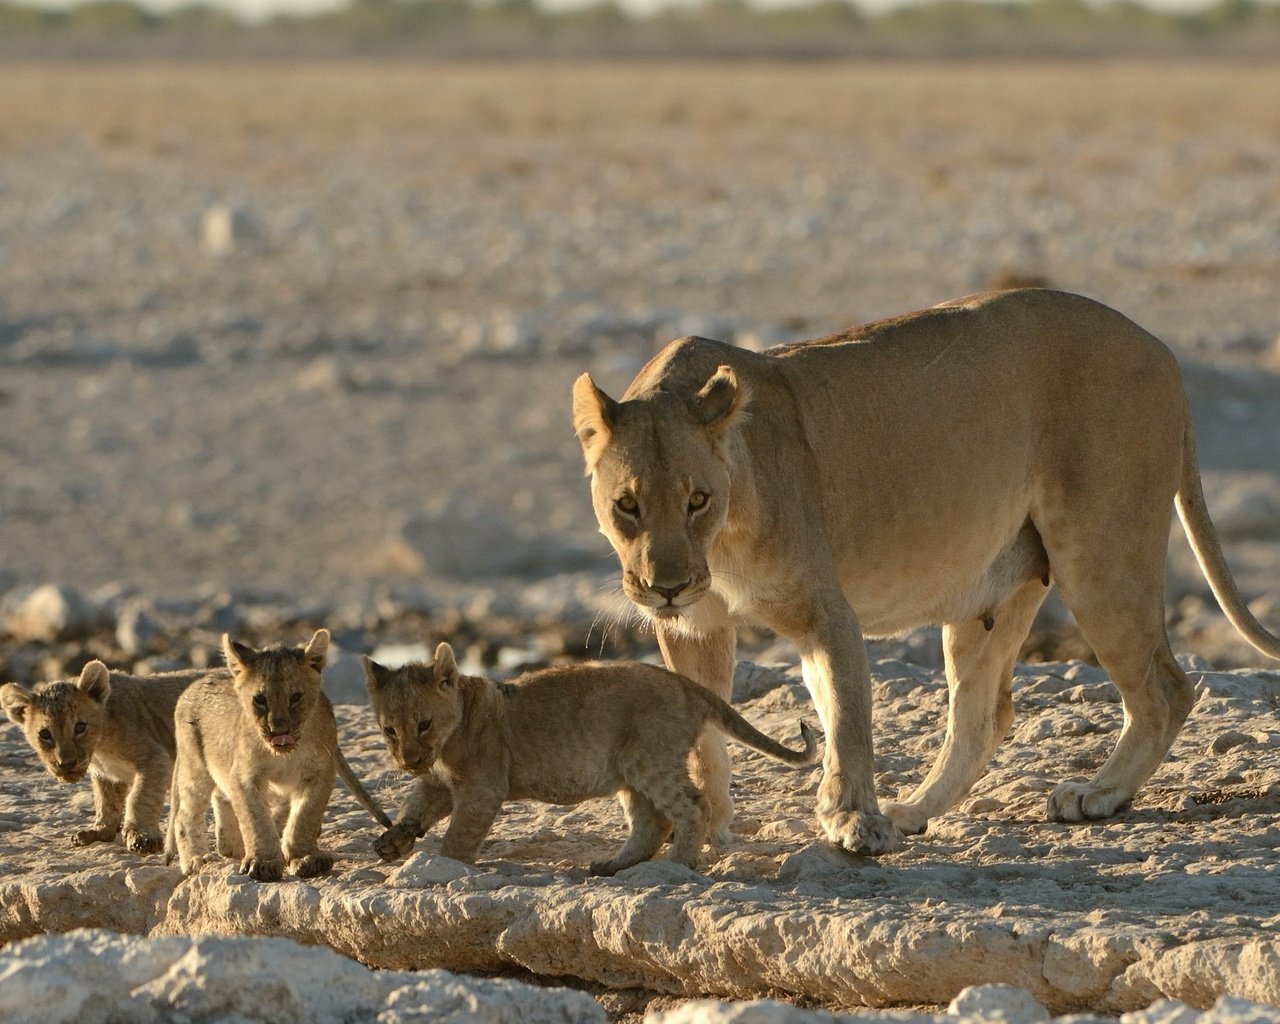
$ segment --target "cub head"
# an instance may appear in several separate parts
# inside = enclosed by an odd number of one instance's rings
[[[621,560],[623,592],[640,610],[655,619],[677,620],[712,588],[706,552],[726,522],[731,484],[726,452],[728,440],[750,397],[731,367],[722,364],[696,392],[684,395],[658,390],[619,403],[600,390],[587,373],[577,379],[573,393],[575,431],[583,449],[595,513],[602,533],[607,537]]]
[[[390,752],[401,768],[420,774],[429,771],[440,756],[443,747],[462,719],[462,705],[458,684],[459,674],[452,648],[445,642],[436,648],[433,664],[411,663],[393,671],[365,657],[363,661],[371,702]]]
[[[320,700],[322,692],[321,671],[326,663],[330,638],[327,630],[319,629],[304,647],[272,646],[259,651],[224,634],[222,638],[223,655],[232,674],[234,689],[248,720],[254,722],[263,743],[275,754],[286,755],[293,751],[312,711]]]
[[[0,703],[9,719],[21,726],[29,742],[53,777],[64,783],[74,783],[84,778],[103,731],[106,704],[111,692],[109,671],[101,661],[94,660],[86,665],[77,679],[40,684],[29,690],[13,682],[0,687]]]

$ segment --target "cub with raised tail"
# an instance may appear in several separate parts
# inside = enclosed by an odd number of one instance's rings
[[[800,723],[804,751],[792,751],[757,730],[721,699],[683,677],[656,666],[633,662],[585,664],[544,669],[505,684],[459,673],[451,646],[441,643],[431,665],[413,663],[394,671],[364,658],[370,698],[390,751],[401,767],[420,776],[392,826],[374,845],[383,860],[403,858],[417,839],[445,816],[451,818],[440,849],[444,857],[472,861],[505,800],[528,799],[563,805],[617,793],[631,830],[628,839],[611,859],[591,864],[593,874],[610,875],[652,857],[671,834],[671,860],[693,867],[707,837],[707,815],[703,795],[688,776],[689,754],[708,723],[757,750],[794,765],[812,762],[816,743],[810,728]]]
[[[287,868],[304,879],[330,871],[334,859],[318,847],[321,825],[338,770],[361,804],[385,827],[390,822],[361,786],[339,751],[333,708],[321,688],[321,672],[328,655],[329,633],[321,628],[304,647],[272,646],[258,651],[225,635],[221,638],[228,669],[210,674],[196,683],[181,697],[176,708],[177,752],[166,853],[171,861],[175,855],[184,874],[197,872],[209,853],[205,814],[213,798],[219,854],[241,861],[241,871],[259,882],[279,881]]]
[[[137,853],[159,853],[164,842],[159,822],[170,783],[175,751],[174,708],[182,692],[205,671],[194,669],[139,677],[111,671],[99,660],[89,662],[76,679],[46,682],[29,689],[13,682],[0,686],[0,704],[9,718],[19,725],[51,775],[61,783],[77,783],[88,773],[94,790],[95,819],[92,827],[72,833],[71,843],[76,846],[112,841],[121,833],[126,848]]]

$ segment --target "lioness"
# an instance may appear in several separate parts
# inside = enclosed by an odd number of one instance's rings
[[[893,849],[968,792],[1011,725],[1012,666],[1051,578],[1122,695],[1126,721],[1115,750],[1090,781],[1064,781],[1048,797],[1048,816],[1065,822],[1107,817],[1128,803],[1164,757],[1193,702],[1193,690],[1171,653],[1164,628],[1163,587],[1171,504],[1175,505],[1210,585],[1231,622],[1259,651],[1280,659],[1280,644],[1249,613],[1227,567],[1205,506],[1188,409],[1175,358],[1163,344],[1115,311],[1078,295],[1036,289],[980,295],[760,354],[693,336],[672,342],[640,371],[619,403],[583,375],[574,383],[573,410],[599,524],[620,557],[624,592],[654,623],[667,666],[724,695],[731,683],[737,622],[758,621],[794,641],[828,741],[816,813],[829,839],[852,851],[875,854]],[[928,623],[942,623],[950,701],[946,738],[936,764],[910,798],[879,810],[873,786],[870,685],[863,635],[885,638]],[[722,739],[704,738],[699,759],[719,839],[730,824],[729,766]]]
[[[334,859],[317,847],[322,820],[338,770],[359,802],[386,828],[392,824],[359,783],[339,750],[333,709],[321,688],[320,673],[328,657],[329,633],[323,629],[316,632],[304,649],[276,645],[260,651],[222,635],[223,652],[229,670],[211,673],[191,686],[178,702],[175,712],[177,748],[166,851],[170,862],[176,855],[182,872],[192,874],[201,867],[208,849],[205,815],[213,797],[219,854],[242,861],[241,872],[260,882],[280,881],[286,866],[304,879],[331,869]]]
[[[113,841],[122,831],[125,847],[137,853],[157,853],[164,843],[159,823],[170,783],[175,747],[173,712],[179,696],[190,683],[205,673],[201,670],[186,670],[141,677],[111,671],[99,660],[87,663],[77,679],[42,683],[29,690],[13,682],[0,687],[0,703],[11,720],[22,727],[27,739],[53,777],[63,783],[76,783],[89,773],[94,791],[95,819],[91,828],[74,832],[70,841],[77,846]]]
[[[671,832],[671,859],[693,867],[704,843],[707,823],[703,797],[688,776],[689,753],[707,724],[777,759],[797,765],[812,760],[816,742],[810,729],[801,722],[804,751],[792,751],[763,734],[712,693],[660,667],[638,663],[586,664],[545,669],[504,684],[459,673],[451,646],[439,644],[432,665],[414,663],[393,671],[365,658],[364,665],[372,704],[395,760],[420,776],[392,826],[374,845],[384,860],[402,858],[439,819],[451,817],[441,848],[444,856],[471,862],[505,800],[527,798],[555,804],[574,804],[589,798],[618,793],[631,830],[628,839],[611,859],[591,864],[593,874],[610,875],[652,857]]]

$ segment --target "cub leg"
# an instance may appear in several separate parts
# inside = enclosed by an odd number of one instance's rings
[[[240,828],[245,845],[245,855],[240,868],[241,872],[260,882],[277,882],[283,877],[285,862],[271,809],[263,795],[252,783],[234,779],[230,783],[226,794]]]
[[[456,793],[449,825],[442,842],[441,851],[443,856],[466,862],[473,862],[484,839],[490,830],[503,802],[503,793],[479,787]]]
[[[853,853],[874,855],[895,850],[903,839],[895,825],[880,812],[874,789],[870,674],[864,643],[856,616],[838,589],[819,594],[809,617],[813,625],[808,633],[794,638],[801,653],[803,679],[812,696],[827,739],[817,803],[818,819],[829,840]]]
[[[666,628],[659,622],[656,633],[667,668],[695,681],[726,701],[730,700],[736,653],[736,629],[728,626],[710,631],[703,637],[690,637]],[[699,737],[694,760],[694,775],[706,800],[710,822],[710,835],[712,844],[722,848],[732,842],[733,803],[730,793],[732,765],[723,733],[713,726],[707,726]]]
[[[99,842],[112,842],[120,831],[123,817],[127,784],[109,779],[96,773],[91,773],[91,783],[94,795],[95,819],[92,828],[72,833],[71,842],[73,846],[84,846]]]
[[[611,876],[624,869],[649,859],[657,852],[671,831],[671,825],[647,796],[634,789],[623,789],[619,794],[619,799],[630,828],[629,837],[623,845],[610,860],[593,862],[590,866],[591,875]]]
[[[981,774],[1013,722],[1013,709],[1010,688],[1015,659],[1047,590],[1039,578],[1025,584],[992,612],[993,627],[989,632],[982,621],[975,620],[945,625],[943,636],[949,703],[946,734],[942,749],[926,777],[907,800],[883,804],[884,813],[906,834],[923,832],[930,818],[944,813],[965,795]]]
[[[175,765],[173,788],[175,799],[170,811],[172,820],[170,830],[174,840],[180,868],[185,875],[197,872],[208,855],[208,840],[206,814],[214,787],[214,781],[203,765],[194,758],[184,756],[180,753]]]
[[[694,868],[704,844],[708,827],[708,808],[704,797],[688,776],[684,765],[656,751],[650,760],[624,767],[624,775],[631,787],[650,801],[658,813],[670,821],[672,830],[670,860]]]
[[[283,833],[282,852],[291,869],[301,878],[315,877],[330,870],[333,865],[333,857],[319,849],[319,838],[324,814],[334,786],[335,775],[331,762],[329,770],[305,781],[301,792],[291,802],[287,821]]]
[[[229,801],[220,790],[215,789],[213,793],[213,806],[217,851],[223,857],[234,860],[241,860],[244,856],[244,845],[237,819]]]
[[[124,810],[123,838],[127,848],[137,853],[159,853],[163,848],[164,838],[160,830],[160,823],[164,802],[169,790],[172,776],[173,763],[165,751],[157,749],[148,764],[138,771],[129,787]]]
[[[417,838],[421,837],[438,822],[452,813],[453,799],[450,790],[429,777],[423,777],[416,780],[395,821],[374,844],[374,849],[383,860],[392,861],[405,857],[411,850]]]

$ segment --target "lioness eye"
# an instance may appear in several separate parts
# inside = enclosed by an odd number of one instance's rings
[[[386,736],[390,739],[395,739],[397,734],[395,728],[390,726],[386,726],[383,730]]]
[[[624,494],[616,500],[615,504],[618,509],[625,514],[632,516],[638,513],[639,508],[638,503],[632,494]]]
[[[432,723],[430,719],[419,721],[418,730],[419,736],[429,732]]]
[[[87,723],[83,721],[78,721],[74,731],[76,736],[82,735],[87,729]]]
[[[259,710],[266,710],[268,706],[268,702],[266,697],[263,693],[258,693],[253,698],[253,706]]]
[[[704,508],[707,504],[709,500],[709,496],[706,492],[700,491],[696,491],[689,497],[688,507],[691,512],[695,512]]]
[[[39,730],[38,737],[43,745],[52,746],[54,741],[51,731],[46,728]]]
[[[298,705],[302,701],[303,695],[301,692],[294,692],[290,698],[290,704],[294,706]]]

